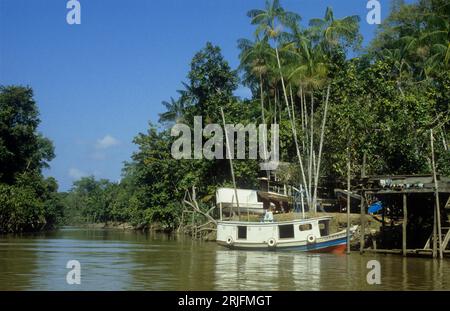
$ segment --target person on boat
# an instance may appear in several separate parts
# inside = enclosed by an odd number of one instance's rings
[[[266,210],[264,217],[263,222],[273,222],[274,220],[272,208],[271,206],[267,212]]]

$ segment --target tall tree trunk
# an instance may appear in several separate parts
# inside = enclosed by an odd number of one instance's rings
[[[300,88],[300,104],[301,116],[302,134],[302,150],[304,153],[305,147],[305,142],[304,137],[305,129],[304,116],[303,99],[303,90],[301,86]]]
[[[267,98],[268,102],[269,118],[270,122],[274,121],[273,120],[272,121],[271,116],[273,113],[273,109],[270,96],[270,91],[269,94]]]
[[[295,127],[295,132],[297,135],[296,124],[296,120],[294,104],[294,99],[293,95],[292,88],[291,84],[289,84],[289,88],[290,104],[290,110],[292,119],[292,123]],[[298,136],[297,139],[298,141]],[[289,111],[288,112],[289,114]]]
[[[239,201],[236,183],[234,172],[233,164],[231,155],[231,151],[230,147],[227,133],[226,128],[226,122],[222,106],[221,108],[221,113],[222,117],[223,125],[225,132],[226,148],[228,152],[230,167],[232,178],[236,200],[239,220],[241,219],[241,217]]]
[[[350,194],[351,186],[351,168],[350,147],[350,143],[349,144],[348,142],[347,149],[347,208],[346,212],[347,216],[347,245],[347,254],[350,254],[351,250],[350,249],[350,225],[351,227],[350,220],[351,198]]]
[[[260,98],[261,110],[262,124],[265,124],[264,102],[263,80],[262,76],[260,73]],[[267,148],[266,143],[267,139],[265,135],[266,133],[267,132],[263,131],[263,138],[262,136],[263,143],[264,161],[267,161]],[[269,183],[270,173],[269,171],[266,171],[268,180],[268,184]]]
[[[260,102],[261,108],[262,124],[266,123],[265,122],[264,104],[264,98],[263,85],[263,81],[261,73],[260,76]]]
[[[281,68],[281,64],[279,56],[278,48],[277,47],[275,48],[276,54],[277,62],[281,80],[282,84],[283,92],[286,105],[287,109],[288,109],[289,117],[291,121],[291,125],[294,138],[294,143],[295,141],[297,155],[300,166],[303,182],[305,186],[307,185],[306,180],[306,178],[304,170],[302,157],[300,153],[297,137],[296,131],[295,124],[292,120],[290,111],[288,98],[285,85],[284,78],[282,74]],[[306,194],[309,201],[310,199],[310,192],[307,191]]]
[[[432,164],[433,176],[435,192],[435,220],[434,220],[437,224],[437,231],[439,246],[439,259],[443,259],[442,239],[441,220],[440,207],[438,183],[436,171],[435,157],[434,150],[434,140],[433,129],[430,130],[431,152]]]
[[[448,151],[448,146],[445,136],[445,126],[442,126],[441,133],[442,140],[443,146],[445,151]]]
[[[294,123],[296,118],[295,115],[294,101],[292,89],[291,85],[289,85],[290,93],[291,104],[292,118],[294,121]]]
[[[309,166],[308,176],[309,186],[309,193],[311,194],[312,190],[312,178],[313,162],[314,132],[314,127],[313,129],[314,123],[313,119],[314,115],[314,98],[313,91],[311,91],[311,101],[310,122],[310,141],[309,139],[310,145]],[[312,198],[310,195],[309,205],[311,211],[311,207],[314,213],[316,212],[316,206],[313,205]]]
[[[322,125],[320,136],[319,151],[316,170],[315,182],[314,187],[313,204],[316,204],[317,198],[317,192],[319,176],[320,172],[321,160],[323,144],[325,127],[327,118],[328,103],[329,101],[330,86],[328,84],[326,99],[325,103],[323,120]]]
[[[303,92],[304,115],[305,131],[303,136],[303,140],[305,145],[304,152],[306,154],[306,158],[308,158],[309,154],[309,135],[308,124],[309,124],[308,120],[308,116],[307,101],[305,92]],[[307,163],[304,164],[307,165]],[[307,187],[306,184],[305,187]]]
[[[304,127],[303,110],[303,99],[302,88],[300,88],[300,107],[301,121],[302,131],[304,131]],[[297,95],[298,97],[298,94]]]
[[[277,113],[278,101],[278,97],[277,92],[275,89],[274,96],[274,124],[277,124]]]

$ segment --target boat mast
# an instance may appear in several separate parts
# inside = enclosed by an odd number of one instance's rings
[[[235,178],[232,160],[230,148],[228,138],[225,119],[223,109],[221,106],[221,112],[223,123],[225,133],[226,147],[227,152],[229,160],[231,171],[232,178],[234,189],[235,194],[239,220],[241,219],[240,209],[238,195]]]

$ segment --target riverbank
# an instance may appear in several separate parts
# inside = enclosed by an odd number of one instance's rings
[[[167,233],[173,233],[184,232],[174,229],[170,230],[164,227],[159,223],[156,222],[151,224],[141,225],[136,226],[129,222],[123,222],[107,221],[109,222],[93,223],[80,223],[64,224],[67,225],[90,229],[106,229],[132,231],[143,231]],[[316,213],[315,216],[306,213],[305,218],[328,216],[334,217],[330,224],[330,228],[332,232],[343,230],[347,227],[347,215],[344,213]],[[294,220],[303,218],[302,213],[286,213],[284,214],[275,214],[273,219],[277,222]],[[379,231],[380,223],[369,217],[367,219],[368,224],[366,227],[366,234],[374,234]],[[261,215],[248,215],[244,214],[240,216],[242,221],[259,222],[261,221]],[[350,219],[351,225],[360,225],[360,214],[350,214]],[[209,241],[215,241],[216,236],[214,231],[202,236],[202,240]],[[238,221],[240,219],[236,216],[231,219]],[[189,235],[187,232],[185,235]]]
[[[78,225],[83,228],[96,229],[112,229],[131,230],[138,230],[134,226],[129,223],[115,222],[107,222],[103,223],[94,223]]]
[[[118,230],[141,231],[145,231],[165,233],[171,233],[176,231],[175,229],[171,230],[166,228],[159,223],[156,222],[154,223],[142,225],[134,225],[128,222],[116,222],[110,221],[108,222],[95,223],[79,224],[72,224],[75,226],[91,229],[114,229]]]

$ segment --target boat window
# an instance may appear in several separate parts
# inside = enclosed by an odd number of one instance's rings
[[[301,224],[303,225],[299,225],[299,230],[302,231],[307,231],[312,230],[312,224]]]
[[[279,238],[282,239],[294,238],[294,225],[280,225],[279,227],[278,225],[279,231]]]
[[[329,235],[329,220],[322,220],[320,221],[319,222],[319,228],[321,236],[324,236]]]
[[[247,227],[245,226],[238,226],[238,239],[245,239],[243,240],[247,239]]]

